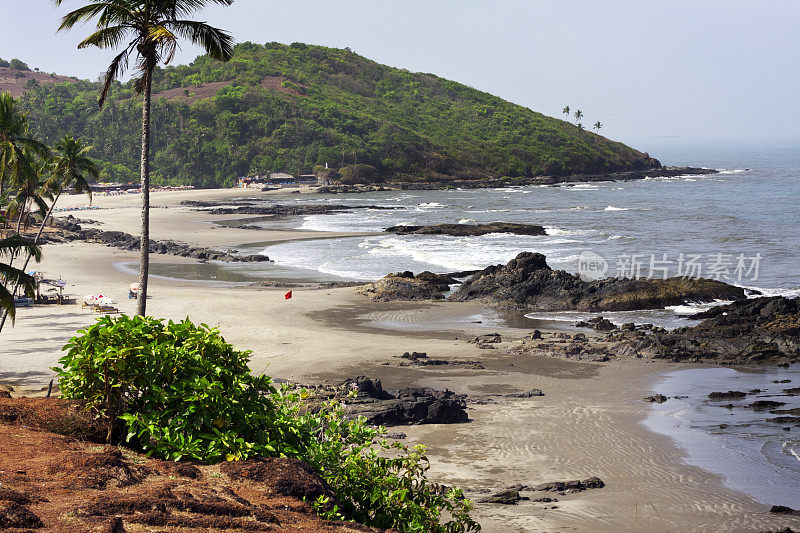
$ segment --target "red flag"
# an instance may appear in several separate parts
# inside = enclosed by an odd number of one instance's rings
[[[292,297],[292,292],[290,289],[284,296],[286,300],[291,299]]]

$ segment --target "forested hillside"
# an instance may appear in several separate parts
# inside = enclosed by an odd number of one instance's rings
[[[309,174],[317,164],[338,168],[357,164],[375,166],[374,180],[441,180],[495,176],[534,176],[641,169],[659,165],[645,154],[564,121],[551,118],[464,85],[429,74],[417,74],[375,63],[350,51],[296,43],[291,45],[239,43],[232,61],[222,64],[202,55],[189,65],[158,69],[155,74],[153,108],[153,170],[155,182],[204,186],[231,185],[237,176],[279,171]],[[70,132],[94,147],[93,155],[100,162],[104,181],[136,181],[138,177],[141,100],[133,93],[132,84],[116,84],[102,111],[97,106],[100,84],[74,80],[61,83],[28,83],[23,101],[33,128],[48,143]]]

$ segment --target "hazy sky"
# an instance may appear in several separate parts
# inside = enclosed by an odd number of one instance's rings
[[[340,47],[346,47],[377,61],[415,71],[431,72],[492,93],[546,114],[558,116],[565,105],[584,110],[584,124],[604,122],[603,135],[630,143],[647,145],[698,140],[800,142],[800,0],[405,0],[401,1],[363,0],[238,0],[230,7],[212,7],[198,17],[232,32],[238,41],[290,43],[296,41]],[[85,0],[68,0],[57,11],[48,0],[0,0],[0,58],[17,57],[45,71],[96,79],[112,56],[111,51],[76,51],[76,43],[91,30],[86,26],[55,36],[59,17]],[[176,62],[188,62],[199,52],[185,44]]]

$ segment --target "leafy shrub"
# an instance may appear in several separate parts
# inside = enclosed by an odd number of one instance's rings
[[[184,458],[207,462],[242,460],[262,456],[284,456],[302,459],[314,467],[332,488],[340,504],[321,500],[313,503],[320,514],[329,519],[353,519],[372,526],[412,531],[449,532],[478,531],[481,527],[468,516],[472,507],[459,489],[445,490],[425,478],[429,465],[423,448],[411,449],[399,443],[388,443],[383,437],[386,429],[368,427],[363,419],[346,420],[342,404],[331,402],[311,411],[304,401],[308,392],[284,386],[278,390],[267,376],[252,376],[247,365],[250,352],[239,351],[223,340],[218,331],[203,324],[196,326],[188,320],[176,322],[122,315],[116,318],[105,316],[70,340],[58,371],[61,390],[65,398],[83,399],[108,426],[108,440],[118,439],[127,431],[127,442],[158,458],[178,460]],[[440,524],[443,512],[449,520]]]

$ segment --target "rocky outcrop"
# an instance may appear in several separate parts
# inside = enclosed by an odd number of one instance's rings
[[[62,230],[59,235],[48,235],[47,242],[64,242],[81,241],[98,243],[128,251],[140,250],[141,238],[119,231],[103,231],[95,228],[85,229],[75,222],[56,219],[53,225]],[[158,241],[151,239],[149,248],[151,253],[188,257],[200,260],[208,260],[228,262],[266,262],[270,261],[269,257],[260,254],[240,255],[231,251],[224,251],[192,246],[185,243],[169,240]]]
[[[393,226],[385,229],[385,232],[401,235],[417,234],[422,235],[476,236],[480,236],[493,233],[508,233],[520,235],[539,236],[547,235],[545,228],[541,226],[515,223],[494,222],[483,224],[440,224],[424,226],[416,225],[405,225]]]
[[[669,332],[653,329],[649,331],[644,330],[612,332],[609,339],[618,341],[614,353],[624,353],[628,356],[731,363],[758,364],[800,360],[800,300],[781,297],[762,297],[716,307],[693,317],[705,319],[696,326],[680,328]]]
[[[623,311],[660,308],[690,302],[708,302],[716,300],[741,300],[745,298],[744,289],[713,280],[680,278],[658,279],[624,279],[612,278],[588,282],[582,281],[579,276],[560,270],[552,270],[547,264],[545,256],[537,253],[523,252],[505,265],[490,266],[463,283],[449,299],[455,301],[486,299],[501,305],[529,310],[546,311]]]
[[[598,477],[592,477],[585,480],[564,481],[552,482],[537,485],[532,487],[532,490],[538,491],[555,492],[563,492],[567,491],[574,492],[580,492],[589,489],[605,488],[605,483]]]
[[[426,271],[415,276],[411,271],[391,274],[375,282],[364,285],[357,290],[358,293],[368,296],[374,301],[403,301],[426,300],[439,300],[444,299],[444,292],[448,291],[451,284],[458,284],[457,280],[447,275],[436,274]]]
[[[478,503],[484,503],[508,505],[514,505],[521,500],[528,500],[529,498],[520,496],[519,491],[515,487],[510,487],[499,491],[487,497],[482,498],[478,500]]]
[[[440,391],[424,388],[406,388],[393,393],[383,390],[381,381],[361,376],[342,384],[341,391],[356,391],[356,399],[345,399],[348,415],[353,417],[364,416],[369,424],[389,426],[425,424],[444,424],[466,422],[468,418],[465,397],[454,393],[448,390]]]

